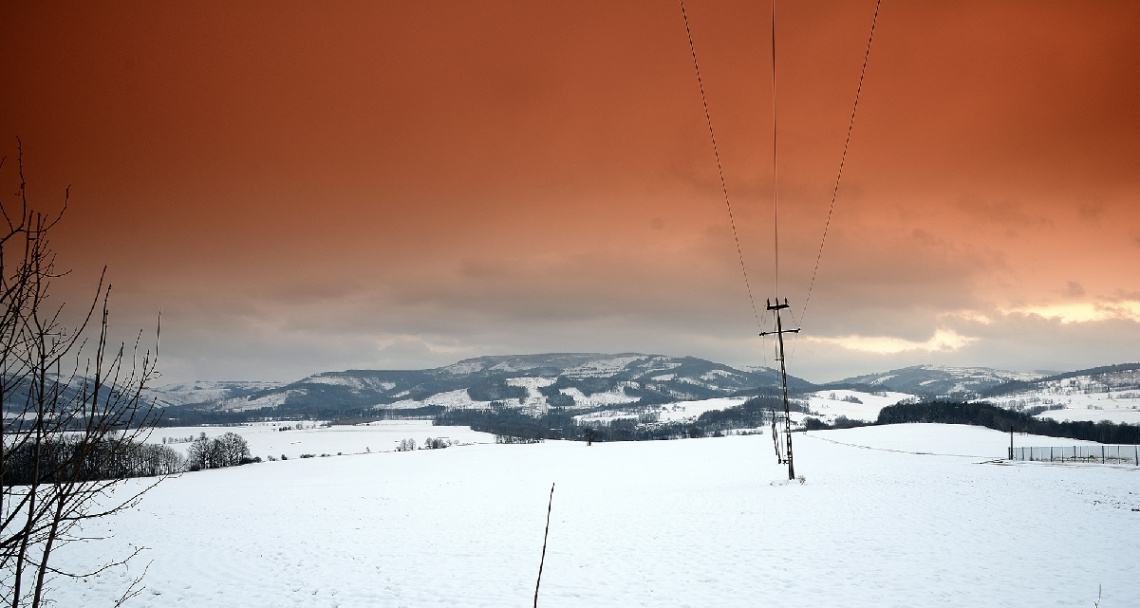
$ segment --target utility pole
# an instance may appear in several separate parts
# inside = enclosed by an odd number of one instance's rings
[[[786,461],[788,465],[788,480],[795,480],[790,422],[790,409],[788,395],[783,333],[799,333],[800,328],[783,330],[780,311],[789,307],[787,299],[780,303],[778,297],[774,305],[770,300],[766,300],[766,310],[775,312],[776,320],[776,332],[760,332],[760,336],[776,335],[778,340],[778,347],[781,377],[785,420],[786,454]]]

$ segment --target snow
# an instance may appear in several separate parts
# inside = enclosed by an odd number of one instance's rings
[[[1038,414],[1039,418],[1050,418],[1060,421],[1088,421],[1097,422],[1105,420],[1115,423],[1140,424],[1140,409],[1133,408],[1129,409],[1118,408],[1110,409],[1090,408],[1088,409],[1069,409],[1053,410]]]
[[[252,457],[278,457],[298,458],[302,454],[359,454],[368,451],[392,451],[401,439],[414,439],[420,445],[426,437],[444,437],[460,443],[494,443],[493,435],[473,431],[467,427],[434,426],[428,420],[398,420],[394,421],[382,421],[365,425],[323,427],[321,422],[306,421],[302,422],[288,421],[249,424],[236,426],[198,427],[172,427],[155,429],[149,439],[149,443],[162,443],[163,438],[178,438],[195,437],[204,432],[210,439],[231,431],[247,439]],[[185,456],[190,443],[168,443]],[[290,430],[282,431],[287,426]]]
[[[116,568],[86,579],[55,581],[59,606],[111,605],[131,577],[150,564],[144,593],[126,605],[136,607],[197,606],[524,606],[532,603],[551,483],[557,482],[538,605],[548,608],[597,606],[1092,606],[1102,588],[1101,606],[1139,606],[1140,467],[990,462],[1005,455],[1009,435],[970,426],[901,425],[795,434],[795,463],[806,484],[788,483],[785,468],[774,464],[771,438],[764,435],[631,443],[494,445],[284,461],[187,474],[161,483],[135,509],[103,521],[89,535],[113,537],[64,546],[56,565],[78,568],[126,553],[134,544],[148,547],[126,573]],[[1020,437],[1029,446],[1049,439]],[[148,481],[127,483],[128,491]]]
[[[623,389],[620,387],[613,391],[593,393],[589,395],[585,395],[581,390],[575,387],[569,387],[571,388],[559,389],[559,392],[574,399],[576,407],[590,407],[625,404],[638,401],[639,397],[633,397],[625,393]]]
[[[422,405],[437,405],[444,406],[450,409],[484,408],[489,407],[490,401],[476,401],[472,400],[466,388],[440,393],[435,394],[423,400]]]
[[[622,357],[610,357],[594,360],[573,368],[566,369],[564,375],[571,378],[602,377],[607,377],[626,368],[629,364],[651,358],[645,355],[634,355]]]
[[[538,389],[555,383],[557,379],[544,377],[517,377],[506,379],[506,385],[526,388],[528,395],[525,401],[526,404],[546,404],[545,396],[540,393]]]
[[[608,410],[573,417],[580,422],[606,422],[619,419],[637,418],[642,415],[656,413],[660,422],[695,421],[703,412],[715,410],[721,410],[741,405],[746,399],[742,397],[726,397],[689,401],[683,401],[664,405],[646,406],[641,406],[635,409],[620,409]]]
[[[995,369],[983,367],[960,367],[928,364],[919,366],[920,368],[929,370],[940,371],[953,375],[964,377],[970,377],[986,379],[1015,380],[1030,381],[1041,377],[1043,373],[1035,372],[1021,372]]]
[[[525,371],[529,369],[533,369],[534,365],[520,364],[522,365],[516,364],[510,361],[504,361],[489,368],[490,371],[509,372],[518,372]]]
[[[1087,375],[1048,381],[1036,389],[985,400],[996,406],[1012,409],[1042,406],[1051,406],[1063,408],[1046,411],[1037,416],[1063,421],[1094,421],[1106,420],[1117,423],[1140,424],[1140,371],[1132,370],[1092,376]]]
[[[388,391],[395,387],[396,383],[385,381],[379,381],[374,378],[362,377],[352,375],[338,374],[319,374],[305,378],[302,383],[322,384],[338,386],[344,386],[358,390],[367,389]]]
[[[838,416],[844,416],[849,419],[873,422],[877,419],[879,412],[882,408],[915,397],[909,394],[896,392],[883,392],[875,394],[851,390],[835,390],[833,391],[819,391],[808,395],[808,405],[813,417],[832,424]],[[857,399],[863,403],[854,403],[851,399]]]
[[[899,452],[921,455],[942,455],[965,456],[975,458],[1005,458],[1010,444],[1009,434],[974,426],[914,423],[908,424],[860,427],[841,431],[817,431],[806,433],[810,436],[859,448]],[[1093,442],[1063,438],[1021,434],[1014,434],[1014,446],[1034,447],[1100,445]]]
[[[662,406],[662,410],[659,419],[663,422],[667,422],[696,420],[699,416],[707,411],[722,410],[738,406],[745,402],[747,398],[739,397],[727,397],[693,401],[683,401]]]
[[[734,375],[726,370],[714,369],[702,375],[701,379],[706,381],[710,381],[714,380],[719,377],[731,377]]]
[[[467,361],[462,361],[442,368],[442,370],[453,375],[466,375],[476,373],[482,371],[485,366],[483,362],[472,360]]]
[[[423,408],[425,404],[424,402],[408,399],[402,399],[400,400],[385,404],[378,404],[373,406],[372,409],[377,410],[388,410],[411,409]],[[410,391],[404,391],[400,394],[394,395],[393,397],[407,396]]]
[[[287,391],[279,393],[274,393],[256,398],[241,397],[226,399],[219,403],[218,408],[222,410],[229,410],[242,411],[265,408],[275,408],[283,405],[288,398],[297,395],[304,395],[302,390],[292,389]]]

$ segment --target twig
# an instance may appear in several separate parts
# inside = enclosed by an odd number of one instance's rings
[[[540,566],[536,583],[536,587],[533,607],[537,608],[537,604],[539,589],[546,551],[552,505],[552,501],[555,485],[553,482],[552,485],[548,505],[548,509],[542,554],[540,561]]]

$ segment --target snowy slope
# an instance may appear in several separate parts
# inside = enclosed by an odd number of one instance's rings
[[[795,458],[807,484],[787,483],[785,469],[774,464],[770,437],[761,435],[674,441],[598,444],[479,445],[442,450],[294,460],[189,474],[161,483],[137,508],[88,531],[92,537],[113,537],[69,545],[59,555],[59,564],[79,567],[140,545],[148,548],[129,570],[134,576],[150,561],[145,591],[127,606],[358,607],[531,606],[551,483],[557,481],[539,603],[540,607],[623,606],[1092,606],[1102,588],[1101,606],[1140,606],[1140,516],[1140,468],[1107,465],[985,464],[1005,452],[1009,435],[972,427],[904,425],[795,435]],[[127,573],[114,569],[79,581],[56,580],[56,597],[63,606],[110,605],[125,585]]]
[[[726,409],[741,405],[746,399],[742,396],[690,401],[683,401],[667,404],[634,408],[612,409],[575,416],[575,420],[581,423],[608,423],[616,420],[633,419],[651,420],[653,422],[680,422],[695,421],[703,412]]]
[[[1041,377],[1041,374],[1015,372],[979,367],[958,367],[927,365],[920,365],[885,372],[854,377],[830,384],[838,388],[854,388],[862,386],[869,386],[891,391],[916,395],[924,399],[951,397],[959,398],[972,397],[985,390],[1012,381],[1027,381]]]
[[[915,395],[903,393],[883,391],[875,393],[841,389],[832,391],[818,391],[807,395],[808,405],[814,417],[830,424],[841,416],[851,420],[874,422],[877,418],[880,410],[884,407],[904,401],[917,399]]]
[[[1024,383],[1024,388],[989,397],[984,400],[997,406],[1020,411],[1051,408],[1037,415],[1058,420],[1080,420],[1095,421],[1106,420],[1118,423],[1140,424],[1140,369],[1112,369],[1105,371],[1093,371],[1089,373],[1071,373]]]
[[[164,407],[203,403],[223,400],[241,394],[247,394],[276,389],[284,386],[284,382],[264,381],[201,381],[170,384],[146,389],[145,393],[148,399],[157,399],[160,407]]]
[[[283,417],[328,416],[330,411],[344,417],[357,417],[370,410],[403,410],[439,406],[451,409],[502,407],[520,408],[538,414],[551,407],[591,408],[623,405],[640,401],[655,403],[723,397],[777,386],[778,374],[768,367],[744,370],[692,357],[673,357],[632,353],[614,354],[573,353],[483,357],[465,360],[442,368],[423,370],[355,370],[319,373],[289,384],[242,387],[225,383],[214,386],[173,386],[156,389],[168,405],[194,404],[194,409],[209,412],[258,412],[265,416]],[[788,380],[794,387],[807,388],[811,383],[792,377]]]

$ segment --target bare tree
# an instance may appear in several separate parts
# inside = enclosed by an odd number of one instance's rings
[[[227,432],[214,440],[215,446],[214,452],[217,462],[214,466],[223,467],[241,465],[244,459],[250,458],[250,452],[247,441],[237,433]]]
[[[213,459],[213,443],[203,431],[199,436],[192,441],[188,449],[188,462],[189,468],[193,471],[203,469],[211,468]]]
[[[50,564],[54,552],[67,543],[82,539],[83,523],[131,508],[155,482],[118,489],[125,476],[141,473],[144,452],[139,450],[158,414],[143,396],[144,386],[156,377],[157,335],[154,350],[140,351],[141,331],[132,345],[112,343],[108,326],[110,285],[105,282],[105,268],[89,306],[79,310],[78,321],[67,323],[63,304],[51,304],[50,284],[67,273],[59,271],[48,237],[67,209],[67,194],[58,214],[44,214],[29,207],[20,145],[18,139],[18,187],[15,204],[0,201],[0,412],[3,418],[0,430],[0,601],[13,608],[45,606],[48,583],[55,577],[89,576],[124,563],[139,552],[85,567],[85,572],[64,571]],[[137,578],[125,591],[120,603],[142,591]],[[170,473],[170,454],[155,455],[168,460],[160,469]]]

